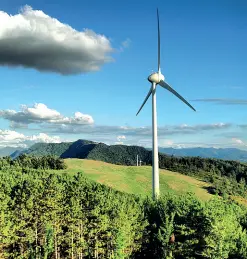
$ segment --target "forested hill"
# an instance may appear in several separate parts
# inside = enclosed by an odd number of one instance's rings
[[[38,156],[47,155],[55,155],[64,158],[76,158],[98,160],[114,164],[127,165],[136,165],[136,157],[138,155],[143,165],[152,165],[152,152],[142,147],[137,146],[115,145],[108,145],[85,140],[77,140],[76,142],[64,143],[44,143],[36,144],[26,151],[25,153]],[[175,157],[159,153],[159,167],[187,174],[194,174],[198,175],[199,173],[208,172],[223,176],[231,177],[239,181],[243,177],[247,182],[247,165],[236,161],[215,159],[196,157]]]
[[[54,155],[63,158],[76,158],[87,159],[98,160],[115,164],[128,165],[136,165],[136,159],[138,154],[140,158],[144,164],[151,164],[152,158],[152,153],[143,147],[137,146],[113,145],[107,145],[103,143],[98,143],[91,141],[81,139],[74,142],[56,143],[39,143],[35,144],[28,149],[22,152],[22,154],[34,155],[35,156]]]
[[[73,142],[64,142],[62,143],[37,143],[33,145],[28,149],[21,152],[20,154],[28,154],[36,156],[40,156],[53,155],[60,157],[70,146]],[[15,156],[13,155],[15,154],[11,154],[11,157]]]

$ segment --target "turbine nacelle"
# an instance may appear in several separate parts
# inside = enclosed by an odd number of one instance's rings
[[[149,82],[159,84],[160,82],[165,80],[164,74],[163,76],[161,73],[157,72],[156,73],[152,73],[148,78],[148,80]]]

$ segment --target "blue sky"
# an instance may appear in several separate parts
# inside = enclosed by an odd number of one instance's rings
[[[52,1],[18,1],[0,0],[0,10],[6,15],[12,15],[11,19],[19,13],[24,14],[20,9],[26,5],[32,7],[29,12],[40,10],[51,18],[57,19],[60,23],[70,25],[78,34],[86,28],[93,31],[97,35],[104,35],[108,42],[100,42],[92,55],[99,55],[98,72],[86,67],[87,55],[86,51],[93,52],[89,47],[84,49],[83,64],[80,64],[80,73],[71,73],[63,75],[58,71],[59,67],[52,58],[48,64],[54,63],[55,68],[40,69],[40,50],[30,43],[37,37],[37,46],[49,43],[50,31],[46,29],[47,39],[33,35],[34,27],[31,23],[28,34],[16,23],[12,27],[6,22],[6,32],[0,32],[0,75],[1,81],[0,94],[1,98],[0,109],[0,141],[4,145],[30,144],[36,141],[54,141],[73,140],[84,138],[109,143],[122,142],[126,144],[137,144],[149,146],[151,142],[150,128],[151,124],[151,100],[149,100],[139,115],[135,116],[149,89],[148,75],[157,70],[157,32],[156,7],[159,7],[161,34],[161,68],[167,82],[197,109],[196,114],[170,93],[160,88],[157,92],[157,103],[160,146],[180,147],[193,146],[238,147],[246,150],[247,140],[246,114],[247,100],[247,50],[247,1],[222,0],[214,1],[129,1]],[[75,45],[75,52],[70,45],[70,53],[65,55],[58,47],[56,57],[60,63],[78,50],[83,43],[82,38],[80,44]],[[46,114],[50,112],[56,116],[66,118],[65,123],[60,120],[56,122]],[[23,51],[24,47],[28,55],[20,54],[20,58],[15,60],[17,48]],[[101,55],[112,57],[113,62],[105,62]],[[42,109],[34,104],[44,104],[48,110]],[[105,43],[111,51],[107,52],[102,47]],[[80,119],[76,118],[74,112],[80,112]],[[79,64],[81,60],[77,59],[72,65]],[[10,114],[9,110],[15,111],[17,115]],[[37,20],[36,26],[43,20]],[[43,111],[48,117],[42,116]],[[61,115],[56,115],[55,110]],[[25,105],[24,111],[21,105]]]

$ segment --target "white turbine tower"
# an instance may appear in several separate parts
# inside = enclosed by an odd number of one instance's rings
[[[152,84],[150,89],[144,101],[136,115],[138,115],[141,110],[149,98],[152,93],[152,183],[153,199],[154,199],[158,198],[159,194],[159,169],[158,152],[157,129],[157,123],[156,100],[156,89],[157,85],[159,85],[172,93],[176,96],[182,101],[195,111],[196,111],[192,106],[167,83],[165,81],[165,77],[161,74],[160,63],[160,34],[159,21],[159,17],[158,8],[157,11],[158,33],[158,72],[153,73],[148,77],[148,81]]]

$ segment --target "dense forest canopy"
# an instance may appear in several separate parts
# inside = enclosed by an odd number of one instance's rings
[[[119,192],[105,186],[89,180],[80,173],[71,174],[61,173],[63,166],[59,170],[51,171],[61,159],[53,157],[41,157],[37,160],[27,156],[21,156],[18,161],[12,161],[8,158],[1,159],[0,181],[0,258],[113,258],[119,259],[128,258],[173,258],[177,259],[186,258],[229,258],[233,259],[247,258],[247,209],[234,203],[228,199],[216,198],[206,203],[199,201],[191,194],[182,196],[166,195],[154,202],[148,198],[144,199],[136,196]],[[47,159],[47,163],[41,162]]]
[[[50,155],[44,156],[29,156],[25,154],[21,154],[16,160],[9,158],[11,157],[6,157],[0,158],[0,170],[8,169],[11,168],[15,169],[16,168],[40,169],[51,169],[56,170],[65,169],[66,167],[64,160],[58,157]]]

